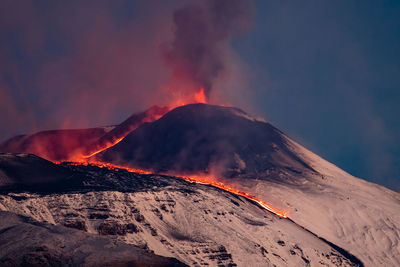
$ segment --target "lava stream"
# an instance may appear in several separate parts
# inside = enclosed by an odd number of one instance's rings
[[[288,218],[289,213],[288,211],[284,211],[274,207],[270,204],[250,194],[237,189],[227,185],[223,183],[209,177],[190,176],[174,175],[174,176],[185,180],[189,182],[194,183],[209,185],[227,191],[236,195],[244,197],[255,202],[260,206],[265,209],[283,218]],[[83,161],[69,163],[69,164],[80,165],[92,165],[100,167],[104,167],[113,170],[117,170],[122,169],[131,172],[142,174],[150,174],[167,175],[171,175],[167,173],[154,173],[150,171],[141,169],[132,168],[124,166],[116,165],[110,163],[96,162],[89,162],[82,160]]]
[[[201,89],[200,87],[199,93],[198,91],[195,95],[195,102],[198,103],[207,103],[206,96],[203,86]]]
[[[288,218],[289,211],[284,211],[274,207],[261,199],[218,181],[217,181],[211,177],[203,176],[191,176],[171,174],[174,176],[185,180],[192,183],[204,184],[212,186],[229,192],[239,196],[242,196],[257,203],[261,207],[283,218]],[[137,125],[125,132],[112,141],[103,145],[103,147],[99,148],[87,155],[81,155],[71,159],[69,164],[92,165],[103,167],[114,170],[123,169],[132,172],[142,174],[157,174],[147,170],[131,168],[129,167],[94,161],[89,158],[115,145],[125,138],[124,137],[139,126]],[[194,100],[190,100],[180,99],[176,104],[172,106],[163,114],[150,114],[141,122],[150,122],[156,120],[170,110],[176,107],[184,105],[189,102],[196,103],[207,103],[207,99],[204,88],[202,86],[194,96]],[[157,173],[161,175],[172,175],[169,173]],[[54,163],[60,163],[59,161]]]
[[[190,182],[209,185],[219,188],[234,194],[237,195],[242,196],[246,198],[255,202],[265,209],[283,218],[288,218],[289,213],[288,211],[284,211],[274,207],[270,204],[266,202],[261,199],[242,191],[215,180],[214,179],[198,177],[194,176],[176,176]]]
[[[88,155],[83,156],[81,157],[87,158],[91,157],[111,147],[117,144],[124,139],[124,138],[127,134],[123,135],[122,137],[118,138],[114,141],[107,144],[102,148]]]
[[[117,133],[111,140],[103,140],[99,143],[95,143],[87,147],[85,151],[79,151],[75,154],[65,160],[72,162],[86,162],[86,158],[87,159],[117,144],[124,139],[127,135],[133,131],[142,124],[146,122],[152,122],[157,120],[171,110],[184,105],[191,103],[207,103],[207,99],[204,87],[200,87],[197,93],[194,94],[192,98],[187,99],[183,98],[178,99],[176,103],[172,105],[160,108],[153,107],[146,111],[145,110],[145,115],[142,119],[121,132]]]

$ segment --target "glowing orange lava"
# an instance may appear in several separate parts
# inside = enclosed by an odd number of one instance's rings
[[[278,209],[261,199],[218,181],[212,177],[204,176],[191,176],[162,173],[154,173],[147,170],[139,169],[96,161],[89,158],[113,146],[122,141],[125,136],[135,128],[132,128],[120,137],[106,144],[102,147],[88,155],[74,157],[69,164],[80,165],[92,165],[100,167],[104,167],[113,170],[125,170],[131,172],[142,174],[150,174],[169,175],[181,178],[189,182],[208,185],[227,191],[236,195],[244,197],[255,202],[263,208],[283,218],[288,218],[289,212]],[[204,87],[200,89],[194,96],[194,101],[190,101],[183,99],[179,99],[176,104],[170,107],[169,110],[179,106],[185,105],[189,103],[207,103]],[[156,120],[164,114],[156,117],[150,117],[143,120],[150,122]],[[54,162],[58,164],[61,162]]]
[[[274,207],[270,204],[266,202],[261,199],[242,191],[227,185],[214,179],[210,177],[202,176],[192,176],[172,175],[185,180],[192,183],[196,183],[200,184],[209,185],[229,192],[246,198],[255,202],[260,206],[265,209],[283,218],[288,218],[289,213],[288,211],[284,211]],[[132,168],[128,167],[109,163],[97,162],[89,162],[81,161],[79,162],[74,162],[69,164],[80,165],[92,165],[100,167],[104,167],[113,170],[118,170],[122,169],[127,171],[142,174],[148,174],[169,175],[168,173],[164,174],[160,173],[154,173],[150,171],[141,169]]]
[[[94,152],[88,155],[83,156],[84,158],[88,158],[97,154],[117,144],[124,139],[124,137],[128,134],[125,134],[125,135],[119,138],[118,138],[112,142],[111,142],[107,144],[102,148],[97,151]]]
[[[106,168],[112,170],[117,170],[115,171],[122,170],[127,170],[125,171],[141,174],[153,174],[153,172],[140,169],[133,168],[117,165],[109,163],[105,163],[98,161],[93,161],[89,162],[84,160],[79,160],[81,161],[74,162],[70,162],[67,164],[74,165],[91,165],[99,167]],[[60,162],[56,162],[54,163],[60,164]]]
[[[205,93],[204,88],[200,88],[200,91],[195,94],[195,97],[196,103],[207,103],[206,97]]]
[[[171,108],[171,110],[175,108],[189,104],[202,103],[207,103],[207,99],[204,88],[202,87],[201,87],[198,92],[193,95],[189,96],[181,96],[176,99],[174,103],[170,106]]]
[[[237,189],[227,185],[214,179],[205,177],[189,176],[179,176],[179,178],[181,178],[187,181],[201,184],[205,184],[213,186],[224,190],[234,194],[237,195],[242,196],[255,202],[265,209],[283,218],[288,218],[289,212],[278,209],[274,207],[270,204],[266,202],[261,199],[251,195],[250,194]]]

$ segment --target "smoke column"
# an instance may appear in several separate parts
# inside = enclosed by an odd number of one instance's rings
[[[172,78],[172,83],[174,83],[174,90],[182,90],[187,94],[194,94],[202,87],[207,98],[209,98],[214,83],[226,71],[227,57],[225,52],[229,47],[231,38],[247,30],[252,22],[253,5],[251,1],[239,0],[211,0],[207,1],[198,1],[197,3],[184,6],[175,11],[173,15],[174,31],[174,37],[172,41],[163,51],[163,55],[166,62],[173,69]]]
[[[22,6],[15,1],[0,1],[0,125],[6,125],[0,133],[0,143],[13,135],[36,132],[47,129],[74,128],[85,128],[120,122],[134,112],[144,110],[154,104],[172,106],[181,99],[180,104],[192,103],[201,87],[208,98],[214,86],[213,98],[217,98],[215,93],[221,93],[221,99],[229,99],[223,91],[229,89],[229,93],[236,91],[222,78],[233,77],[237,79],[225,79],[236,85],[242,80],[231,69],[240,65],[234,59],[230,43],[233,37],[249,28],[252,18],[252,6],[248,0],[202,0],[196,1],[174,0],[139,1],[119,0],[111,1],[100,0],[96,1],[71,1],[66,2],[48,1],[30,2]],[[203,99],[203,93],[198,98]]]

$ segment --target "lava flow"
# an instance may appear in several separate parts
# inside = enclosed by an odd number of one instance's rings
[[[265,209],[283,218],[288,218],[289,212],[278,209],[274,207],[270,204],[266,202],[261,199],[242,191],[232,187],[224,184],[224,183],[208,178],[193,176],[177,176],[187,181],[196,183],[210,185],[221,189],[227,191],[236,195],[242,196],[246,198],[255,202]]]
[[[237,189],[227,185],[223,183],[209,177],[173,175],[174,176],[185,180],[192,183],[196,183],[200,184],[209,185],[227,191],[236,195],[244,197],[255,202],[260,206],[265,209],[277,215],[282,218],[288,218],[289,213],[288,211],[284,211],[274,207],[270,204],[250,194]],[[68,164],[77,165],[92,165],[100,167],[104,167],[113,170],[120,170],[120,169],[135,173],[144,174],[169,175],[172,174],[164,173],[154,173],[150,171],[141,169],[133,168],[128,167],[109,163],[98,162],[90,162],[80,161],[78,162],[71,162]]]
[[[208,185],[227,191],[236,195],[244,197],[256,203],[263,208],[283,218],[288,218],[288,211],[284,211],[274,207],[261,199],[218,181],[217,181],[211,177],[205,176],[190,176],[173,174],[173,176],[184,179],[189,182]],[[84,165],[92,165],[100,167],[104,167],[109,169],[116,170],[122,169],[131,172],[142,174],[149,174],[172,175],[168,173],[156,173],[146,170],[133,168],[96,161],[88,158],[111,147],[123,140],[126,135],[137,127],[139,126],[137,124],[135,127],[131,127],[117,138],[114,139],[110,142],[104,143],[102,147],[97,147],[97,149],[89,154],[71,159],[69,164]],[[204,88],[200,88],[200,90],[195,94],[193,103],[206,103],[207,99]],[[166,113],[160,114],[156,114],[156,116],[149,116],[144,118],[142,122],[149,122],[157,119]],[[187,104],[187,100],[185,101],[181,99],[174,105],[168,111],[176,107]],[[54,163],[60,163],[59,161]]]
[[[88,155],[83,156],[81,157],[88,158],[97,154],[117,144],[124,139],[124,137],[128,134],[125,134],[125,135],[110,142],[105,145],[105,146],[98,150]]]
[[[89,158],[117,144],[124,139],[124,137],[141,125],[142,123],[147,122],[152,122],[157,120],[169,111],[177,107],[185,105],[189,103],[207,103],[207,98],[205,92],[205,88],[201,87],[198,92],[194,94],[194,99],[180,99],[173,105],[168,107],[160,108],[155,110],[149,109],[145,117],[141,119],[139,123],[132,125],[112,138],[111,140],[103,140],[103,142],[99,144],[96,143],[94,147],[89,147],[86,153],[75,155],[68,160],[70,161],[85,162],[85,159]]]
[[[201,87],[199,92],[195,94],[195,101],[198,103],[207,103],[205,91],[203,87]]]

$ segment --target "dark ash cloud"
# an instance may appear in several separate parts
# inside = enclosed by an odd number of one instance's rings
[[[228,49],[231,38],[245,31],[251,25],[253,12],[253,5],[251,1],[239,0],[223,0],[213,1],[200,1],[195,4],[187,5],[175,11],[173,17],[175,32],[174,38],[170,45],[164,48],[164,57],[167,64],[173,68],[173,81],[175,90],[183,87],[191,93],[198,90],[203,87],[208,98],[217,78],[224,74],[228,61],[226,52]]]
[[[252,6],[251,2],[241,0],[195,1],[193,5],[181,0],[161,1],[131,1],[127,0],[105,1],[28,1],[23,5],[11,0],[0,1],[0,112],[0,123],[3,129],[0,133],[0,142],[16,134],[30,133],[47,129],[72,128],[84,128],[107,124],[118,123],[133,113],[155,105],[169,105],[182,98],[181,93],[193,96],[193,90],[203,86],[208,94],[218,78],[231,71],[231,76],[236,78],[233,84],[239,84],[237,74],[230,70],[239,67],[229,43],[232,37],[247,29],[250,23]],[[227,78],[222,84],[228,86]],[[224,92],[223,99],[228,97]]]

